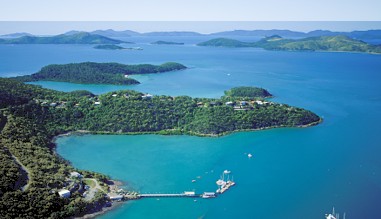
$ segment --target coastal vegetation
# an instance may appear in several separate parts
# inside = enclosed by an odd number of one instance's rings
[[[225,95],[227,96],[234,97],[247,97],[254,98],[256,97],[267,98],[272,96],[266,89],[254,87],[247,87],[241,86],[243,87],[236,87],[231,89],[227,91],[225,91]]]
[[[163,45],[184,45],[184,43],[173,42],[167,41],[155,41],[157,42],[153,42],[150,44]]]
[[[109,38],[104,36],[82,32],[78,32],[78,33],[70,35],[63,34],[49,37],[28,36],[24,36],[17,38],[4,38],[0,39],[0,44],[115,44],[126,43],[126,42],[119,40]]]
[[[62,198],[56,193],[74,179],[68,179],[70,174],[74,169],[70,164],[55,154],[52,139],[57,135],[73,131],[84,130],[94,133],[111,133],[138,134],[147,133],[170,134],[185,134],[205,136],[218,136],[234,131],[258,129],[276,127],[287,127],[306,126],[316,124],[321,120],[317,115],[307,110],[282,104],[266,101],[262,97],[269,97],[270,93],[263,89],[244,87],[233,89],[220,99],[194,98],[183,96],[174,97],[170,96],[155,96],[130,90],[113,92],[97,96],[87,91],[61,92],[42,88],[38,86],[26,84],[12,79],[0,78],[0,157],[1,167],[0,202],[2,218],[62,218],[83,215],[101,208],[107,201],[103,191],[99,191],[89,200],[83,198],[83,194],[76,190],[72,192],[70,198]],[[87,178],[83,181],[93,187],[94,178],[103,185],[109,180],[105,175],[83,171],[79,171]],[[25,190],[19,189],[27,179],[29,187]],[[23,173],[20,163],[24,165],[28,169],[28,173]],[[15,157],[21,163],[16,162]]]
[[[237,40],[225,38],[215,38],[217,39],[212,39],[205,42],[198,43],[197,45],[200,46],[205,46],[222,47],[251,47],[252,45],[251,43],[243,42]]]
[[[14,79],[24,82],[39,81],[43,80],[48,81],[54,81],[89,84],[119,84],[123,85],[140,84],[137,80],[128,77],[128,75],[140,74],[157,73],[186,69],[185,66],[178,63],[172,62],[165,63],[161,65],[140,64],[138,65],[127,65],[116,63],[103,63],[85,62],[83,63],[76,63],[56,65],[49,65],[44,67],[38,72],[31,75],[28,75],[16,77]]]
[[[204,42],[197,44],[199,46],[229,47],[251,47],[262,48],[268,50],[274,50],[297,51],[327,51],[350,52],[380,53],[381,53],[381,46],[371,45],[365,42],[358,40],[353,39],[346,36],[328,36],[312,37],[301,39],[285,39],[277,35],[273,35],[275,36],[267,37],[257,42],[242,42],[237,40],[224,38],[220,38],[214,39]]]

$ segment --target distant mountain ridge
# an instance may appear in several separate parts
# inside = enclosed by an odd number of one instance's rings
[[[238,30],[218,32],[209,34],[203,34],[195,32],[187,31],[179,31],[157,32],[153,32],[141,33],[129,30],[121,31],[115,31],[110,29],[108,30],[97,30],[89,33],[110,37],[116,37],[139,36],[153,36],[151,37],[160,36],[226,36],[224,37],[233,36],[244,36],[263,37],[275,35],[278,35],[285,38],[304,38],[308,37],[329,36],[342,35],[350,37],[356,39],[364,40],[377,39],[381,39],[381,30],[351,31],[353,32],[340,32],[325,30],[316,30],[308,32],[307,33],[303,32],[287,30],[274,29],[270,30]]]
[[[275,29],[273,30],[239,30],[219,32],[210,34],[210,35],[215,36],[250,36],[263,37],[275,35],[278,35],[285,38],[304,38],[309,37],[330,36],[334,36],[341,35],[350,37],[356,39],[381,39],[381,30],[370,30],[362,31],[342,32],[338,32],[326,30],[317,30],[311,31],[306,33],[302,32],[286,30],[279,30]]]
[[[105,30],[97,30],[89,32],[87,33],[94,34],[95,34],[107,37],[121,37],[142,36],[203,36],[204,34],[188,31],[183,31],[155,32],[140,33],[135,31],[128,30],[120,31],[116,31],[112,29],[109,29]],[[63,34],[67,35],[71,35],[74,34],[83,33],[83,31],[79,31],[73,30],[74,31],[69,31]]]
[[[92,34],[84,32],[77,32],[79,33],[68,34],[70,35],[64,34],[48,37],[27,36],[23,36],[18,38],[4,39],[0,39],[0,44],[115,44],[126,43],[126,42],[119,40],[109,38],[104,36]]]
[[[14,33],[2,35],[0,35],[0,38],[14,38],[26,36],[33,36],[32,34],[24,32],[19,32],[21,33]]]
[[[286,38],[304,38],[309,37],[330,36],[334,36],[341,35],[350,37],[355,39],[364,40],[368,40],[381,39],[381,30],[370,30],[360,31],[344,32],[340,32],[325,30],[316,30],[308,32],[303,32],[297,31],[276,29],[268,30],[238,30],[218,32],[209,34],[203,34],[195,32],[189,31],[171,31],[139,33],[139,32],[128,30],[118,31],[111,29],[105,30],[97,30],[89,32],[79,31],[74,30],[66,32],[62,35],[73,35],[82,33],[86,33],[98,35],[106,37],[119,37],[142,36],[160,37],[181,36],[187,37],[194,36],[204,36],[227,37],[243,36],[262,37],[277,35]],[[26,33],[13,33],[0,36],[0,38],[10,38],[26,36],[33,36],[32,34]]]
[[[381,30],[354,31],[350,32],[336,32],[325,30],[315,30],[307,33],[288,30],[241,30],[227,31],[208,34],[201,34],[196,32],[186,31],[156,32],[141,33],[129,30],[121,31],[117,31],[110,29],[106,30],[98,30],[90,32],[86,32],[73,30],[56,36],[34,36],[28,33],[17,33],[4,35],[0,36],[0,44],[108,44],[131,43],[114,38],[136,36],[163,37],[194,37],[196,36],[201,37],[206,36],[204,37],[228,38],[232,38],[241,36],[254,37],[265,37],[277,35],[283,38],[296,39],[327,36],[344,36],[374,44],[380,44],[381,38]],[[236,47],[238,43],[234,42],[231,47]],[[224,46],[227,46],[227,41],[223,42]]]

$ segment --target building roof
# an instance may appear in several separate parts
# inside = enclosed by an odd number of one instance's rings
[[[58,192],[58,193],[60,197],[70,197],[70,191],[66,189],[63,189]]]
[[[83,177],[80,173],[73,171],[75,172],[71,172],[70,175],[71,177],[75,177],[80,178],[78,177]]]

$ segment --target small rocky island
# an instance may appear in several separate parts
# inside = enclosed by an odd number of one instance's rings
[[[126,48],[116,45],[110,44],[112,45],[108,44],[106,45],[99,45],[92,47],[95,49],[111,50],[121,50],[126,49]]]
[[[129,77],[129,75],[159,73],[186,69],[186,66],[173,62],[169,62],[159,65],[144,64],[134,65],[128,65],[117,63],[105,63],[85,62],[83,63],[59,64],[49,65],[42,68],[39,72],[29,75],[14,77],[13,79],[24,82],[41,81],[54,81],[87,84],[110,84],[125,85],[140,84],[137,80]]]
[[[173,42],[167,41],[155,41],[157,42],[153,42],[150,44],[163,45],[184,45],[184,43]]]

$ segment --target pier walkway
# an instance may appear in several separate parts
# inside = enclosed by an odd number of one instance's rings
[[[177,193],[179,194],[174,193],[170,194],[171,193],[167,194],[140,194],[137,196],[142,198],[145,197],[149,198],[150,197],[154,198],[163,197],[198,197],[202,196],[198,194],[193,194]]]

